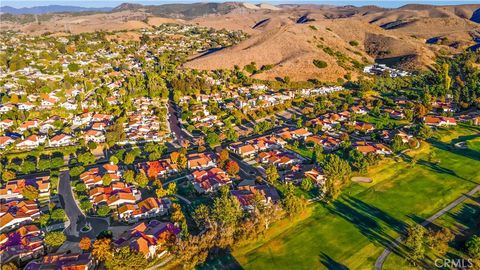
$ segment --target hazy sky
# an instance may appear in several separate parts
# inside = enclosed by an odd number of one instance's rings
[[[50,5],[63,5],[89,7],[113,7],[125,2],[131,3],[152,4],[177,3],[208,2],[225,2],[223,1],[213,0],[209,1],[195,0],[109,0],[82,0],[84,1],[76,0],[0,0],[0,6],[26,7]],[[480,0],[430,0],[417,1],[385,0],[381,1],[369,0],[364,1],[362,0],[352,0],[346,1],[340,0],[336,1],[332,0],[276,0],[268,1],[269,0],[260,1],[252,0],[254,1],[245,1],[243,2],[260,3],[269,3],[273,4],[292,3],[326,4],[337,5],[354,5],[358,6],[367,5],[374,5],[386,7],[398,7],[410,3],[419,3],[437,5],[464,4],[478,4]]]

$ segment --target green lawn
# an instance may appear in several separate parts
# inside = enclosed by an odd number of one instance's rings
[[[266,238],[235,249],[233,254],[238,262],[246,269],[341,269],[345,267],[352,269],[372,269],[376,259],[389,241],[398,236],[398,232],[403,230],[405,225],[421,221],[446,205],[465,192],[473,188],[480,179],[478,172],[480,161],[473,151],[464,156],[464,152],[449,148],[451,140],[464,136],[478,134],[478,129],[460,127],[454,130],[440,130],[441,139],[430,144],[423,143],[420,149],[410,152],[419,157],[417,164],[412,167],[408,161],[399,161],[387,160],[369,172],[369,176],[373,178],[373,183],[363,184],[352,183],[345,189],[341,198],[331,205],[327,207],[319,203],[312,205],[310,216],[294,225],[276,226],[277,233]],[[436,164],[427,161],[430,151],[435,153]],[[454,133],[456,136],[443,136]]]
[[[431,251],[432,250],[427,250],[426,261],[433,267],[435,259],[440,259],[444,257],[453,258],[459,257],[464,258],[468,257],[464,252],[465,242],[471,237],[472,233],[478,233],[477,223],[480,218],[480,194],[477,193],[474,198],[468,199],[435,221],[434,225],[448,228],[457,236],[450,244],[446,256],[442,256]],[[395,254],[391,254],[385,262],[384,267],[386,269],[413,270],[418,268],[413,267],[406,259]]]

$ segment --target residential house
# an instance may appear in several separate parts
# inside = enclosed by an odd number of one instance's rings
[[[64,134],[60,134],[53,137],[49,140],[48,146],[51,147],[58,147],[71,145],[73,143],[72,140],[72,136]]]
[[[250,211],[254,210],[256,200],[258,196],[261,198],[261,202],[266,205],[268,204],[277,203],[280,199],[278,192],[275,187],[267,185],[248,185],[244,186],[239,186],[237,189],[230,192],[232,196],[236,197],[240,203],[241,207],[245,210]]]
[[[211,153],[196,153],[188,155],[187,160],[187,165],[188,169],[192,170],[201,169],[207,169],[216,166],[216,161],[215,163],[216,158],[215,154]]]
[[[153,197],[150,197],[146,199],[135,204],[125,204],[119,207],[117,211],[119,219],[123,220],[129,223],[136,222],[141,219],[151,218],[167,214],[171,206],[171,201],[167,198],[163,198],[161,199]]]
[[[131,229],[125,232],[117,239],[113,243],[114,247],[117,249],[124,247],[129,247],[131,250],[142,253],[147,258],[151,258],[160,257],[164,255],[168,252],[165,243],[174,241],[180,232],[180,228],[169,222],[161,222],[157,220],[151,220],[148,224],[144,222],[140,223]]]
[[[40,212],[37,203],[33,201],[11,201],[9,202],[0,204],[0,232],[8,231],[14,229],[23,224],[31,223],[32,221],[36,219],[40,216]]]
[[[50,254],[43,257],[42,259],[29,262],[23,270],[41,270],[45,269],[64,270],[92,270],[96,268],[95,260],[91,254],[92,253],[67,253],[63,254]]]
[[[207,170],[198,170],[191,173],[188,177],[192,182],[194,187],[199,193],[203,193],[212,192],[219,189],[221,186],[228,185],[232,183],[232,181],[226,172],[219,168],[215,167]]]
[[[423,120],[426,125],[433,126],[451,126],[456,125],[456,120],[452,117],[432,116],[425,116],[423,119]]]
[[[43,255],[44,251],[43,236],[43,232],[34,224],[22,226],[16,230],[8,233],[0,234],[0,262],[7,263],[11,261],[15,261],[24,262],[28,261]]]

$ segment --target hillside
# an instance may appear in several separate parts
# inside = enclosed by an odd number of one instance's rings
[[[254,61],[259,69],[263,65],[274,65],[271,70],[252,76],[265,79],[288,76],[296,80],[318,79],[332,81],[350,74],[354,77],[361,73],[358,64],[371,63],[375,60],[394,64],[411,69],[419,69],[427,67],[433,62],[433,58],[441,51],[449,53],[457,52],[474,44],[473,38],[479,36],[480,25],[471,20],[479,9],[480,5],[447,6],[445,7],[410,5],[395,9],[386,9],[375,7],[344,7],[310,6],[306,8],[302,6],[285,6],[279,11],[250,8],[238,9],[226,15],[194,19],[195,23],[216,28],[239,29],[251,34],[251,38],[233,47],[224,49],[204,57],[197,58],[185,64],[186,68],[205,69],[231,68],[235,65],[242,67]],[[328,66],[319,69],[313,63],[314,59],[324,61]],[[431,45],[427,41],[435,36],[442,41]]]
[[[220,50],[205,56],[195,55],[184,66],[185,68],[206,69],[232,68],[236,65],[243,67],[253,62],[260,68],[265,65],[271,65],[271,69],[252,75],[257,78],[270,79],[287,76],[295,80],[305,80],[313,78],[335,82],[338,78],[359,76],[363,65],[377,61],[384,62],[410,69],[421,69],[428,68],[434,57],[440,53],[450,54],[474,47],[480,37],[480,5],[435,6],[427,5],[408,5],[394,9],[389,9],[372,6],[355,7],[351,6],[304,5],[294,4],[275,5],[226,2],[221,3],[170,4],[158,5],[123,4],[106,13],[61,13],[37,15],[1,15],[2,22],[0,30],[16,30],[34,35],[65,32],[76,33],[96,31],[130,30],[150,27],[164,23],[178,23],[195,24],[220,29],[242,30],[249,34],[250,38],[233,47]]]

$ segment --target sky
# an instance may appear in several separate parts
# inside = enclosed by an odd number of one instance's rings
[[[25,7],[53,5],[63,5],[87,7],[114,7],[125,2],[155,5],[169,3],[182,3],[205,2],[225,2],[220,0],[211,0],[207,1],[203,0],[109,0],[30,0],[0,0],[0,6]],[[363,6],[364,5],[375,5],[389,8],[393,8],[412,3],[421,4],[444,5],[467,4],[478,4],[480,0],[422,0],[418,1],[398,0],[385,0],[381,1],[369,0],[300,0],[258,0],[246,1],[238,0],[238,2],[263,3],[278,4],[292,3],[311,4],[347,5]]]

